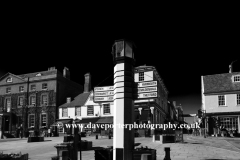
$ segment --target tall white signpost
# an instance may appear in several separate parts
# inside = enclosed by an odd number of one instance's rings
[[[113,153],[113,160],[132,160],[133,156],[132,152],[134,148],[134,129],[129,130],[129,128],[126,128],[122,125],[127,124],[133,124],[134,120],[134,108],[133,95],[134,73],[133,65],[134,63],[134,54],[132,48],[132,44],[124,40],[119,40],[114,43],[112,52],[113,56],[114,65],[114,122]]]

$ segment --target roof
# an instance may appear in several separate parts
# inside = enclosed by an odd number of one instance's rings
[[[74,100],[69,103],[66,103],[60,106],[59,107],[59,108],[68,107],[83,106],[87,100],[89,96],[91,93],[92,92],[85,92],[78,95],[78,96],[74,98]]]
[[[53,70],[43,71],[31,73],[19,75],[18,76],[23,78],[30,77],[28,78],[37,77],[35,76],[39,73],[42,75],[40,76],[45,76],[50,75],[57,74],[57,69],[55,69]]]
[[[233,78],[234,75],[240,75],[240,72],[235,72],[231,73],[219,74],[203,76],[204,94],[211,93],[227,92],[236,91],[240,91],[240,83],[238,82],[233,82],[232,78]]]
[[[7,73],[1,77],[0,76],[0,80],[10,75],[20,79],[24,80],[23,77],[13,74],[9,72]]]

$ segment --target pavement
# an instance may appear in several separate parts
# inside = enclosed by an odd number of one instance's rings
[[[163,160],[165,156],[164,147],[170,147],[170,154],[171,160],[199,160],[224,159],[228,160],[232,159],[236,160],[240,160],[240,138],[232,138],[210,137],[205,138],[201,137],[188,135],[184,135],[184,143],[173,143],[161,144],[158,142],[152,142],[152,138],[139,137],[135,138],[135,143],[140,145],[136,146],[139,147],[144,146],[142,147],[148,146],[148,148],[156,149],[157,153],[157,160]],[[13,139],[6,139],[0,140],[0,152],[3,151],[3,153],[29,153],[29,160],[51,160],[51,156],[52,157],[57,155],[57,151],[54,146],[58,144],[63,142],[63,137],[45,137],[45,142],[36,142],[28,143],[26,138],[21,139],[17,138]],[[103,137],[99,136],[99,139],[96,140],[94,136],[89,136],[87,137],[82,137],[82,140],[92,141],[93,145],[93,148],[102,147],[113,146],[113,139],[108,139],[108,137]],[[82,151],[82,160],[95,160],[94,155],[94,150],[87,151]]]

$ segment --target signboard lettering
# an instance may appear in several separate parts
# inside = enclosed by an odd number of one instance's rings
[[[149,93],[141,93],[137,95],[137,98],[146,98],[153,97],[157,97],[157,92],[153,92]]]
[[[114,86],[108,86],[104,87],[95,87],[94,90],[94,102],[104,102],[113,101],[114,97],[113,99],[114,92],[113,89],[114,91]]]
[[[157,91],[157,87],[148,87],[144,88],[138,88],[137,91],[139,93],[146,92],[150,92]]]
[[[94,101],[97,101],[95,102],[100,101],[113,101],[114,97],[112,96],[108,96],[110,97],[94,97]]]
[[[94,91],[99,91],[97,92],[104,91],[114,90],[114,86],[110,86],[106,87],[96,87],[95,86]]]
[[[157,81],[152,81],[148,82],[144,82],[138,83],[138,87],[146,87],[153,86],[157,86]]]

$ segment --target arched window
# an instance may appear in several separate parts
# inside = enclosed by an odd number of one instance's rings
[[[10,77],[9,76],[6,80],[6,82],[12,82],[12,78]]]

